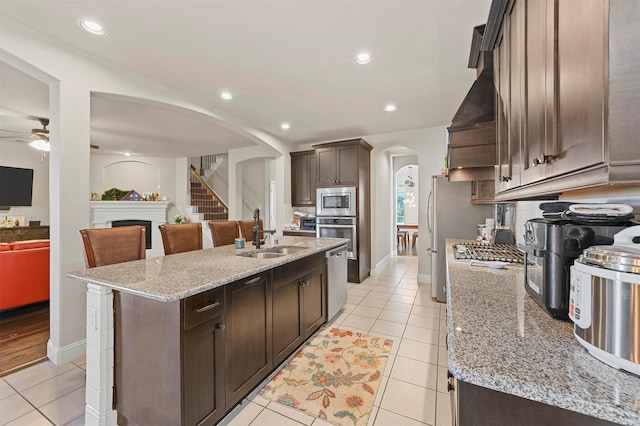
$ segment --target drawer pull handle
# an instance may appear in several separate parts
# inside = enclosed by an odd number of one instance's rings
[[[309,284],[308,281],[304,280],[306,281],[300,281],[299,284],[300,286],[305,287]]]
[[[258,282],[263,278],[259,277],[256,277],[252,279],[244,283],[246,284],[244,285],[248,285],[253,284]]]
[[[208,305],[202,307],[195,310],[195,312],[200,313],[213,309],[219,306],[220,304],[221,303],[216,301]]]

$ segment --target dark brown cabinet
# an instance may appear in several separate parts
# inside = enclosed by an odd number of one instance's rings
[[[291,196],[292,206],[315,206],[316,198],[316,191],[317,171],[316,156],[314,150],[307,151],[295,152],[290,153],[291,159]]]
[[[291,354],[326,321],[326,290],[324,274],[325,263],[324,254],[319,254],[275,269],[273,277],[273,340],[274,364],[278,364],[285,360]]]
[[[613,184],[640,184],[640,152],[637,148],[637,136],[640,132],[640,104],[637,100],[640,96],[640,59],[633,41],[640,38],[640,30],[635,23],[640,17],[640,4],[636,2],[617,2],[605,0],[508,0],[505,12],[494,28],[484,31],[488,41],[494,39],[494,68],[497,96],[498,164],[496,168],[496,200],[505,200],[552,194]],[[491,10],[498,10],[502,0],[495,0]]]
[[[262,273],[176,301],[162,302],[114,290],[114,404],[118,414],[118,424],[163,424],[197,426],[213,425],[258,385],[326,321],[326,294],[325,256],[324,251]]]
[[[358,144],[347,143],[333,146],[317,148],[315,150],[317,162],[317,187],[356,185],[358,184]]]
[[[450,394],[452,407],[452,425],[459,426],[492,425],[527,426],[532,424],[541,425],[550,425],[613,426],[613,423],[568,410],[486,388],[458,380],[449,372],[448,390]]]
[[[184,391],[184,425],[213,425],[224,416],[226,410],[225,397],[225,365],[224,361],[225,331],[224,315],[220,313],[210,320],[185,332],[183,338],[183,369]]]
[[[272,295],[270,271],[263,274],[255,276],[227,285],[225,289],[225,301],[227,322],[226,327],[227,336],[226,343],[226,404],[230,407],[236,404],[268,375],[273,368],[272,315]]]
[[[225,329],[224,306],[224,287],[219,287],[179,301],[161,302],[122,292],[114,292],[114,392],[119,424],[213,425],[224,415],[226,408],[224,387],[225,381],[224,356]]]
[[[495,180],[482,180],[478,181],[471,181],[471,204],[477,205],[478,204],[491,204],[495,203],[494,195],[495,193]]]

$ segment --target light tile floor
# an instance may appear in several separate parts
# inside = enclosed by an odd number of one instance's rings
[[[388,338],[394,341],[368,426],[416,426],[423,425],[442,426],[451,424],[450,400],[447,391],[447,366],[445,305],[432,301],[430,284],[419,284],[416,279],[418,274],[417,258],[397,256],[390,259],[375,277],[370,277],[361,284],[349,284],[347,306],[330,324]],[[47,362],[33,366],[0,379],[0,424],[13,426],[40,425],[84,425],[84,397],[85,367],[84,359],[79,359],[59,367]],[[301,426],[331,426],[327,422],[270,401],[258,395],[256,390],[220,423],[226,426]]]

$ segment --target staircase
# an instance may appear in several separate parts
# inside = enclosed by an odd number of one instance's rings
[[[198,214],[198,221],[205,223],[211,221],[223,221],[228,220],[228,207],[203,180],[198,174],[195,167],[191,166],[190,191],[191,199],[190,203],[192,207],[191,214]]]

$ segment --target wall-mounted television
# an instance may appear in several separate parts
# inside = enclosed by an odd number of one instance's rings
[[[12,167],[0,166],[0,206],[32,206],[33,177],[34,169],[29,169]]]

